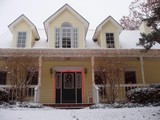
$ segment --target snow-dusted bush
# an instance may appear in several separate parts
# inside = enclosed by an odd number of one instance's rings
[[[149,87],[160,89],[160,83],[158,84],[154,84]]]
[[[17,102],[16,106],[17,104],[17,107],[30,108],[43,108],[44,106],[43,105],[39,103],[29,102]]]
[[[127,97],[130,102],[143,104],[156,103],[160,101],[160,84],[156,84],[158,85],[151,85],[150,87],[142,88],[136,88],[129,91],[128,90]]]
[[[10,102],[6,103],[8,102],[3,102],[0,104],[0,108],[18,108],[16,107],[25,108],[44,108],[44,106],[43,105],[39,103],[29,102],[17,102],[13,101],[15,102]]]
[[[91,109],[100,109],[113,108],[131,108],[140,107],[144,107],[145,105],[144,104],[132,103],[129,102],[125,103],[118,103],[116,102],[112,104],[96,104],[89,107]]]
[[[3,102],[8,102],[8,93],[5,89],[1,88],[0,89],[0,104]]]

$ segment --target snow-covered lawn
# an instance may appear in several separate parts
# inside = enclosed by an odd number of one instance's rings
[[[121,108],[115,109],[117,108],[98,109],[86,109],[68,110],[61,109],[45,108],[14,108],[0,109],[0,120],[160,120],[160,107],[141,107],[137,108]]]

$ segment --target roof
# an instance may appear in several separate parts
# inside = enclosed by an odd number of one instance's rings
[[[137,46],[137,44],[139,40],[140,36],[141,38],[140,31],[138,30],[123,30],[120,35],[119,38],[120,49],[142,49],[142,47]],[[47,38],[45,32],[45,30],[43,29],[38,29],[38,32],[40,36],[40,40],[35,42],[35,43],[32,49],[48,49],[48,45]],[[2,34],[0,34],[0,48],[13,48],[12,43],[12,35],[10,31],[8,31],[10,30],[6,31]],[[86,48],[89,49],[101,49],[99,45],[98,45],[96,41],[95,43],[92,39],[93,35],[95,31],[94,29],[89,29],[87,33],[86,40]],[[160,44],[156,43],[157,44],[153,46],[152,49],[160,49]]]
[[[77,12],[70,6],[67,4],[66,4],[63,6],[52,15],[45,21],[44,22],[44,27],[46,32],[48,28],[50,22],[55,19],[58,15],[67,9],[68,10],[76,17],[83,23],[86,29],[85,28],[86,32],[86,34],[89,26],[89,22]]]
[[[137,46],[138,41],[139,43],[139,38],[141,38],[140,30],[123,30],[120,35],[119,38],[119,40],[120,48],[125,49],[145,49],[143,47],[139,46]],[[156,42],[156,44],[150,49],[160,49],[160,44]]]
[[[121,25],[111,16],[108,16],[103,22],[98,25],[96,29],[94,34],[93,39],[96,39],[97,38],[99,34],[102,29],[102,28],[107,22],[111,21],[114,26],[118,28],[119,32],[120,33],[123,29]]]
[[[40,39],[39,34],[38,34],[36,26],[23,14],[20,16],[8,26],[11,32],[13,32],[14,27],[19,23],[19,22],[24,21],[27,23],[28,23],[28,24],[31,28],[36,38],[36,39]]]

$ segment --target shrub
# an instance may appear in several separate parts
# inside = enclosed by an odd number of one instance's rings
[[[8,93],[5,89],[1,88],[0,89],[0,102],[8,102]]]
[[[157,85],[152,85],[148,87],[144,88],[136,88],[131,90],[127,93],[127,97],[130,102],[143,104],[156,103],[160,101],[160,84],[155,84]]]

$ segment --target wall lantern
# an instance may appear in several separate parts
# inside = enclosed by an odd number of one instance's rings
[[[50,73],[52,77],[53,71],[53,70],[54,69],[50,68]]]
[[[87,68],[84,69],[85,74],[87,74]]]

